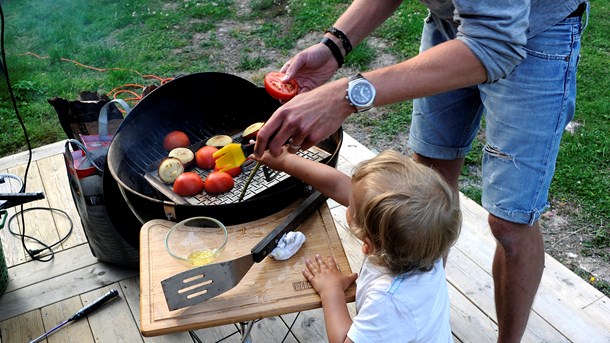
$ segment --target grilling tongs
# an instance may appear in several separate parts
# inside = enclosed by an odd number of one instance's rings
[[[198,304],[223,293],[233,288],[239,283],[255,262],[260,262],[276,247],[283,234],[294,230],[313,213],[320,205],[326,201],[327,197],[315,190],[306,200],[302,203],[272,231],[268,234],[252,249],[250,254],[231,260],[199,267],[188,270],[166,279],[161,282],[164,294],[170,311]]]

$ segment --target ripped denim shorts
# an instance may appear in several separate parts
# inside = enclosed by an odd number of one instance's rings
[[[481,117],[485,114],[485,133],[486,143],[483,150],[482,173],[482,206],[492,214],[510,222],[533,225],[548,205],[548,191],[554,172],[560,142],[563,131],[574,115],[576,92],[576,72],[580,48],[580,35],[583,28],[580,17],[569,17],[544,32],[530,39],[526,47],[527,57],[509,76],[494,83],[480,85],[414,100],[412,120],[409,141],[411,150],[426,157],[449,160],[465,157],[470,150],[471,144],[479,129]],[[435,33],[433,21],[428,21],[424,30],[422,44],[437,44],[442,35]]]

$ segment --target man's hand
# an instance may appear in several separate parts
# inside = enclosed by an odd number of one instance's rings
[[[327,47],[322,44],[316,44],[300,52],[283,65],[280,71],[287,74],[283,81],[292,79],[296,80],[300,87],[299,93],[304,93],[320,86],[330,80],[338,68],[338,64]]]
[[[254,154],[260,158],[267,148],[273,156],[277,156],[281,151],[282,146],[289,142],[289,152],[294,153],[300,149],[306,150],[329,136],[337,130],[348,116],[355,110],[345,98],[348,80],[344,78],[324,85],[306,93],[299,94],[276,110],[257,135],[256,144]]]

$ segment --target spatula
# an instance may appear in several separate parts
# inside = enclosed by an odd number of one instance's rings
[[[283,234],[294,230],[313,213],[328,198],[317,191],[315,191],[302,203],[272,231],[268,234],[252,249],[250,254],[231,260],[203,266],[191,269],[161,281],[164,294],[170,311],[198,304],[223,293],[235,287],[242,279],[254,264],[262,261],[276,247]]]

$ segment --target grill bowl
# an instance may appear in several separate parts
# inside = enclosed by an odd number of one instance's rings
[[[163,137],[171,131],[178,130],[185,132],[193,143],[205,141],[212,136],[219,134],[235,136],[253,123],[267,120],[280,105],[278,101],[270,97],[263,87],[258,87],[248,81],[233,75],[222,73],[196,73],[177,78],[152,91],[135,106],[119,127],[109,148],[103,188],[120,192],[125,202],[116,201],[106,204],[110,215],[124,213],[127,206],[141,224],[156,219],[164,219],[176,222],[193,217],[201,216],[212,217],[227,225],[239,224],[259,219],[277,212],[307,193],[307,186],[297,179],[289,177],[243,201],[220,204],[202,204],[180,203],[172,200],[150,184],[145,177],[151,165],[165,157],[167,153],[162,146]],[[317,147],[329,154],[320,163],[336,166],[342,139],[342,129],[318,144]],[[125,230],[120,233],[125,240],[135,247],[139,246],[139,227],[138,230]],[[114,187],[106,187],[106,183],[118,185]]]

